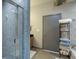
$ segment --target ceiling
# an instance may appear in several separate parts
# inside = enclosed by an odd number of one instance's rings
[[[54,3],[55,0],[30,0],[31,7],[43,4],[51,2],[52,3]],[[66,0],[67,3],[69,3],[73,1],[77,1],[75,0]]]
[[[53,2],[55,0],[30,0],[30,2],[31,6],[35,6],[39,5],[50,2],[52,1]]]

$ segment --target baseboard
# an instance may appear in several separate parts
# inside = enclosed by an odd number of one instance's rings
[[[42,50],[47,52],[59,54],[59,52],[55,52],[55,51],[48,50],[41,48],[36,47],[32,46],[35,48],[42,49]]]
[[[52,51],[43,49],[43,51],[46,51],[47,52],[59,54],[59,52]]]

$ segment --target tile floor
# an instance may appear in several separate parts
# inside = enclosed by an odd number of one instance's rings
[[[69,59],[69,58],[65,56],[59,57],[59,55],[54,53],[50,53],[42,50],[43,49],[36,49],[37,53],[34,55],[32,59]],[[34,48],[33,50],[35,50]]]
[[[30,59],[32,59],[32,58],[36,53],[36,51],[30,50]]]

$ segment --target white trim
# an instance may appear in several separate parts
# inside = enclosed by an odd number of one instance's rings
[[[59,54],[59,52],[52,51],[43,49],[43,51],[46,51],[47,52]]]

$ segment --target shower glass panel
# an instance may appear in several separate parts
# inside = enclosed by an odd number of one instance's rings
[[[3,34],[2,45],[2,50],[3,48],[2,52],[3,56],[2,54],[3,59],[16,59],[17,57],[16,52],[16,48],[18,44],[16,44],[17,42],[18,37],[17,34],[17,20],[18,22],[17,15],[17,7],[7,2],[4,2],[3,5],[3,13],[2,11],[3,15],[2,19],[3,17],[2,21],[3,23],[1,24],[3,24],[2,28],[3,26],[2,30],[3,28],[2,36]]]
[[[19,44],[18,42],[19,46],[19,59],[23,59],[22,56],[23,45],[22,41],[23,43],[23,9],[20,7],[18,7],[18,40]]]
[[[24,6],[23,0],[12,0],[12,1],[21,6]]]
[[[2,32],[3,37],[2,42],[2,50],[3,48],[2,53],[2,58],[5,59],[22,59],[22,55],[23,45],[22,44],[23,40],[22,42],[23,36],[23,8],[22,8],[18,6],[19,5],[15,6],[7,2],[3,2],[3,13],[2,11],[3,18],[2,16],[3,19],[2,20],[3,24],[2,22],[3,27],[2,25],[3,29],[2,27],[3,31]]]

